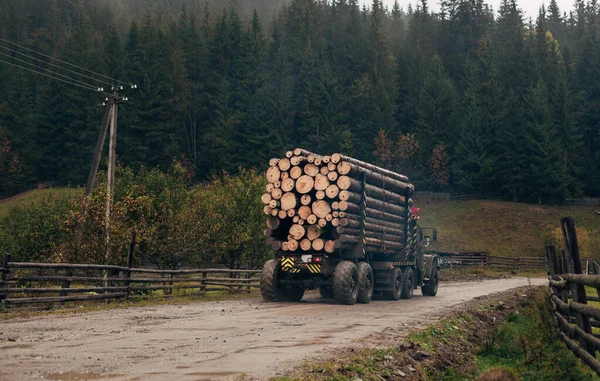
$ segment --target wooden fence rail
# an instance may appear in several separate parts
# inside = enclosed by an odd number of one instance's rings
[[[600,375],[600,362],[596,358],[596,351],[600,349],[600,340],[592,331],[592,327],[600,327],[600,308],[588,304],[588,301],[600,301],[600,265],[595,262],[588,262],[586,270],[587,274],[583,274],[579,253],[575,224],[572,218],[566,217],[561,219],[564,246],[564,250],[560,252],[553,246],[547,247],[546,252],[549,268],[549,277],[550,299],[560,338],[564,341],[568,348],[598,374]],[[586,293],[586,286],[594,288],[597,295],[589,298]]]
[[[504,270],[539,269],[547,269],[547,259],[543,257],[523,257],[513,258],[497,256],[492,256],[485,252],[467,252],[459,253],[437,252],[429,251],[440,256],[441,266],[447,268],[474,267],[472,266],[486,267]]]
[[[51,303],[73,301],[113,299],[127,298],[151,291],[162,290],[165,296],[172,294],[174,290],[182,290],[197,289],[196,295],[204,295],[209,291],[250,292],[252,288],[259,287],[258,276],[261,270],[224,269],[159,270],[106,265],[55,263],[36,263],[12,262],[7,254],[0,270],[0,301],[4,306],[40,303]]]

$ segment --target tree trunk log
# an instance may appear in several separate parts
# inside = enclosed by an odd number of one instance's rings
[[[291,168],[289,172],[290,172],[290,177],[295,180],[302,176],[302,174],[303,172],[301,167],[295,166]]]
[[[305,238],[300,241],[300,248],[304,251],[308,251],[311,249],[312,245],[310,240],[306,238]]]
[[[312,241],[312,248],[317,251],[319,251],[323,250],[325,244],[324,240],[320,238],[316,238],[316,239]]]
[[[387,227],[395,229],[404,230],[404,221],[400,222],[392,222],[371,217],[367,216],[365,222],[373,224]],[[340,213],[340,226],[350,226],[354,220],[355,221],[360,222],[362,218],[360,215],[351,214],[345,213],[344,214]]]
[[[320,237],[321,233],[321,228],[317,225],[309,225],[307,229],[306,236],[310,241],[314,241],[313,240]]]
[[[271,193],[271,195],[272,199],[277,200],[278,200],[282,197],[283,193],[283,190],[280,188],[275,188]]]
[[[274,230],[278,229],[280,225],[280,220],[277,218],[273,217],[269,217],[268,219],[267,217],[267,222],[266,224],[269,229]]]
[[[309,176],[314,177],[318,174],[319,174],[319,169],[315,164],[309,163],[305,165],[303,170],[305,174]]]
[[[268,205],[272,199],[271,195],[268,193],[266,193],[262,195],[261,198],[262,203]]]
[[[367,207],[366,210],[366,216],[388,221],[400,223],[405,223],[405,218],[396,214]],[[360,206],[356,204],[345,201],[339,201],[339,210],[358,215],[362,214]]]
[[[317,200],[319,201],[315,201],[312,205],[312,210],[313,214],[317,216],[319,218],[324,218],[327,214],[331,213],[331,207],[327,201],[321,200]]]
[[[293,240],[288,240],[287,244],[288,250],[293,252],[297,250],[299,245],[297,240],[291,239]]]
[[[326,194],[325,191],[321,190],[320,190],[315,193],[315,197],[317,200],[321,200],[325,199]]]
[[[290,227],[289,232],[295,240],[299,240],[304,237],[306,233],[306,229],[302,226],[297,224],[295,224]]]
[[[293,191],[295,184],[295,183],[294,179],[290,178],[287,178],[283,180],[282,179],[281,186],[282,191],[286,192],[290,192]]]
[[[269,167],[269,168],[266,173],[266,177],[268,181],[268,182],[273,183],[278,180],[280,179],[280,171],[278,167],[276,166],[272,166],[274,167]]]
[[[325,252],[329,253],[333,253],[335,250],[335,242],[332,240],[327,240],[324,246]]]
[[[296,194],[292,192],[287,192],[282,195],[280,202],[281,204],[281,209],[285,211],[292,209],[296,207],[298,203]]]
[[[300,207],[298,211],[298,214],[301,219],[306,220],[312,213],[311,207],[304,205]]]
[[[327,177],[319,173],[315,176],[314,189],[324,191],[330,184],[330,183]]]
[[[363,168],[370,171],[376,172],[393,179],[397,180],[401,182],[408,183],[409,181],[408,177],[375,165],[350,157],[340,154],[333,154],[331,157],[331,162],[337,164],[342,161],[346,161],[355,166]]]
[[[333,199],[339,196],[340,191],[336,184],[332,184],[328,186],[325,191],[326,196],[330,199]]]
[[[314,185],[314,178],[308,175],[302,175],[296,182],[296,190],[301,194],[306,194],[310,192],[313,189]]]
[[[281,159],[280,159],[277,165],[280,170],[283,171],[288,171],[291,166],[291,164],[289,158],[283,158]]]

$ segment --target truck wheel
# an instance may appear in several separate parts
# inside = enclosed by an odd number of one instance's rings
[[[403,272],[403,277],[401,297],[404,299],[411,299],[413,295],[414,287],[414,275],[413,271],[411,267],[407,267]]]
[[[434,267],[432,270],[430,277],[430,280],[421,287],[422,293],[425,296],[434,296],[437,294],[439,283],[439,278],[438,269]]]
[[[277,284],[279,272],[279,261],[272,259],[267,261],[263,267],[260,278],[260,289],[263,300],[273,302],[282,300],[282,293]]]
[[[289,301],[298,302],[303,298],[305,290],[301,287],[293,286],[292,287],[284,289],[284,298]]]
[[[324,298],[330,299],[333,298],[333,291],[331,287],[329,286],[321,286],[319,289],[321,297]]]
[[[404,278],[402,270],[398,266],[392,270],[391,283],[392,291],[384,291],[384,297],[389,300],[398,300],[401,298],[403,290]]]
[[[339,302],[343,304],[352,305],[356,303],[358,296],[359,284],[358,271],[356,266],[353,262],[347,261],[339,262],[335,268],[333,280],[333,290],[334,298]]]
[[[364,262],[360,262],[357,266],[358,276],[358,282],[359,288],[358,293],[357,302],[362,303],[369,303],[372,298],[373,292],[374,283],[373,278],[373,272],[371,267],[368,263]]]

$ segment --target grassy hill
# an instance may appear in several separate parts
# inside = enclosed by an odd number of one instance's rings
[[[421,227],[438,227],[438,243],[431,245],[430,249],[444,251],[487,251],[493,255],[514,257],[519,256],[544,256],[544,237],[554,230],[560,228],[560,218],[567,216],[574,217],[578,229],[588,230],[579,236],[586,234],[591,254],[596,258],[600,258],[600,216],[596,212],[600,207],[586,206],[542,206],[498,201],[480,200],[421,203],[417,200],[414,205],[421,208]]]
[[[22,205],[27,203],[36,202],[40,200],[46,195],[52,196],[54,194],[60,194],[66,192],[78,192],[78,190],[73,188],[48,188],[44,189],[39,189],[28,191],[12,197],[6,199],[0,200],[0,219],[8,216],[10,209],[17,206]]]
[[[541,206],[498,201],[480,200],[440,202],[420,202],[416,200],[415,205],[421,208],[421,226],[438,228],[438,243],[430,245],[429,249],[444,251],[486,251],[493,255],[514,257],[521,256],[544,256],[544,238],[552,231],[560,228],[560,218],[566,216],[575,217],[578,229],[586,229],[589,251],[588,255],[600,259],[600,216],[596,212],[600,207],[580,206]],[[30,191],[9,199],[0,201],[0,218],[7,216],[10,208],[26,203],[38,201],[45,195],[62,192],[78,192],[74,188],[54,188]],[[580,239],[585,237],[580,233]]]

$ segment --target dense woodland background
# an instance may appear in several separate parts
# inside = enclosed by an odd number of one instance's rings
[[[264,168],[269,158],[297,146],[324,153],[341,152],[409,174],[419,189],[477,192],[523,201],[559,202],[568,196],[600,196],[600,7],[596,0],[576,0],[572,11],[562,12],[553,0],[534,20],[524,20],[516,1],[506,0],[494,11],[481,0],[444,0],[440,14],[432,14],[425,0],[413,9],[383,8],[377,0],[369,7],[360,7],[356,0],[233,0],[229,1],[153,0],[0,0],[0,38],[138,85],[138,91],[128,94],[130,102],[119,108],[118,162],[133,168],[150,167],[169,168],[175,159],[199,181],[223,169],[235,173],[242,167]],[[10,195],[40,181],[79,185],[85,181],[103,112],[101,95],[0,63],[0,195]]]

